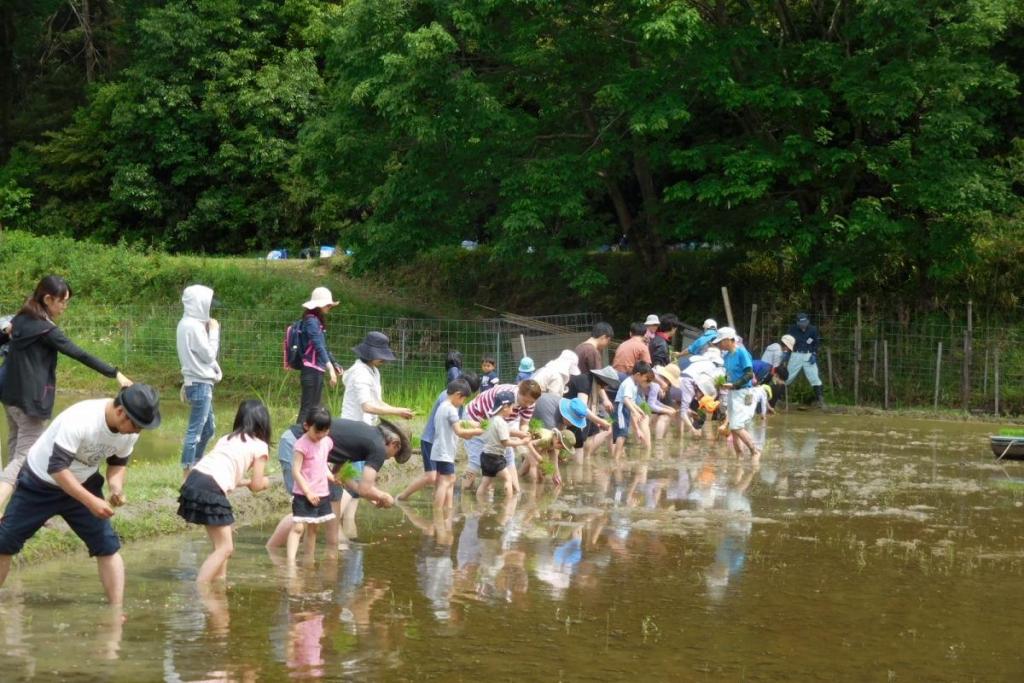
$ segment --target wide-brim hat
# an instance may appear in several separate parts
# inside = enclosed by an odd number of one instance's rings
[[[563,430],[555,430],[554,433],[555,438],[560,444],[563,449],[571,451],[576,445],[576,437],[574,433],[567,429]]]
[[[679,388],[681,383],[680,377],[681,373],[679,366],[673,363],[666,366],[657,366],[654,372],[668,381],[672,387]]]
[[[521,372],[534,372],[536,368],[533,359],[525,355],[519,362],[518,371]]]
[[[394,361],[396,357],[390,348],[390,342],[388,337],[380,331],[374,331],[368,333],[360,344],[353,347],[353,351],[359,359],[368,361],[373,360]]]
[[[136,383],[122,389],[118,395],[118,403],[135,425],[142,429],[153,429],[159,426],[161,422],[161,417],[159,409],[159,395],[156,389],[149,385],[140,383]]]
[[[660,325],[660,321],[659,317],[655,314],[651,314],[647,316],[643,326]]]
[[[572,399],[562,398],[559,402],[559,410],[562,416],[571,424],[580,430],[586,427],[587,409],[586,405],[583,400],[577,397]]]
[[[403,464],[410,459],[412,452],[409,436],[406,432],[395,424],[385,419],[380,419],[379,426],[388,429],[399,436],[400,444],[399,450],[395,456],[396,463]]]
[[[621,382],[618,373],[613,367],[609,365],[602,368],[589,370],[592,376],[611,389],[616,390]]]
[[[712,343],[718,343],[725,340],[737,340],[737,334],[734,328],[726,326],[719,329],[716,336],[712,341]]]
[[[795,347],[795,339],[792,335],[786,334],[781,337],[781,341],[784,346],[790,350],[788,351],[793,351]]]
[[[340,302],[334,300],[331,291],[325,287],[317,287],[312,292],[310,300],[301,305],[305,308],[311,310],[328,306],[336,306]]]

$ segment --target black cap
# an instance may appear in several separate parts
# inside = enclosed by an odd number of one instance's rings
[[[154,429],[160,425],[161,418],[159,410],[159,394],[151,385],[136,383],[122,389],[117,396],[116,404],[122,406],[133,423],[142,429]]]
[[[808,314],[804,312],[800,312],[799,314],[798,312],[797,319],[796,317],[797,322],[805,322],[809,321],[809,319]]]

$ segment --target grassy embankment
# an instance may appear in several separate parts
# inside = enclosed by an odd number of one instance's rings
[[[172,331],[180,314],[180,292],[185,285],[200,282],[212,286],[226,309],[255,311],[278,310],[297,311],[314,286],[327,285],[341,304],[330,315],[336,319],[354,315],[426,316],[435,311],[404,299],[371,280],[348,278],[343,269],[321,261],[268,262],[254,258],[209,258],[147,253],[122,246],[110,247],[60,238],[44,238],[17,232],[0,233],[0,312],[8,312],[26,296],[42,276],[53,272],[69,278],[75,296],[61,325],[77,343],[101,357],[119,364],[123,339],[117,334],[91,334],[131,308],[135,320],[146,320],[146,310],[163,317],[158,323]],[[181,475],[176,463],[140,460],[130,466],[127,483],[128,505],[118,510],[113,523],[126,542],[182,530],[187,526],[174,514]],[[270,406],[275,432],[293,420],[298,389],[296,375],[271,366],[230,373],[218,392],[219,403],[231,404],[242,397],[257,396]],[[168,355],[150,358],[133,353],[128,371],[135,380],[150,382],[161,389],[165,404],[175,400],[180,377],[176,359]],[[115,383],[67,359],[58,364],[59,393],[64,399],[114,393]],[[286,496],[277,484],[270,491],[251,496],[246,489],[232,495],[238,519],[242,522],[264,521],[288,510]],[[41,531],[25,548],[20,561],[29,562],[82,549],[81,542],[59,524]],[[405,386],[388,393],[387,400],[426,412],[438,388]],[[397,489],[420,468],[416,457],[402,467],[391,464],[382,475],[382,482]],[[185,413],[171,410],[160,431],[165,434],[185,433]],[[327,389],[325,397],[336,413],[340,406],[341,391]],[[276,456],[272,453],[271,472],[277,472]],[[420,429],[422,418],[412,424],[414,434]],[[276,338],[265,342],[279,344],[283,328]],[[220,412],[221,425],[231,417]]]

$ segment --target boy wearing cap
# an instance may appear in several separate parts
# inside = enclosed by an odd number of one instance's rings
[[[124,487],[126,467],[141,430],[156,428],[160,423],[159,398],[156,390],[146,384],[135,384],[121,390],[115,398],[82,401],[67,408],[54,419],[30,450],[5,515],[0,521],[0,587],[10,571],[12,557],[53,516],[60,515],[88,547],[90,555],[97,558],[99,574],[109,603],[117,607],[123,603],[124,567],[119,551],[120,542],[109,521],[117,508],[125,503]],[[110,498],[103,499],[103,477],[98,471],[101,460],[106,460]]]
[[[810,324],[808,315],[800,312],[797,317],[796,324],[790,327],[788,334],[794,338],[794,349],[789,358],[788,367],[789,378],[786,382],[787,386],[793,382],[801,372],[805,374],[814,391],[817,402],[820,408],[825,409],[822,381],[819,376],[817,361],[817,353],[820,347],[820,335],[816,327]]]
[[[534,360],[526,355],[519,361],[518,371],[516,379],[516,383],[518,383],[532,378],[536,370]]]
[[[504,384],[482,392],[470,402],[466,409],[468,418],[479,423],[488,418],[494,407],[497,396],[505,392],[511,393],[516,397],[512,410],[513,424],[510,430],[512,436],[521,437],[529,437],[528,425],[534,414],[535,404],[542,394],[540,386],[533,379],[524,381],[516,385]],[[464,491],[475,486],[476,477],[481,473],[481,457],[485,443],[482,435],[468,440],[465,445],[468,458],[467,468],[462,482]],[[513,450],[509,449],[506,455],[506,463],[510,471],[514,490],[518,492],[518,479]]]
[[[490,424],[482,436],[483,442],[483,450],[480,455],[480,466],[482,480],[477,490],[477,496],[483,498],[492,485],[495,477],[503,479],[506,496],[510,496],[515,492],[512,477],[513,468],[509,468],[506,455],[509,449],[530,444],[529,436],[513,439],[507,420],[512,417],[517,400],[516,395],[510,391],[500,391],[494,396],[492,408],[489,412]]]
[[[757,461],[761,455],[746,427],[754,417],[757,397],[754,388],[753,360],[750,354],[744,347],[739,345],[735,329],[723,326],[719,331],[714,340],[726,353],[724,358],[727,382],[722,387],[727,390],[727,410],[728,428],[733,437],[733,446],[738,456],[742,451],[741,444],[746,445],[750,452],[753,460]]]

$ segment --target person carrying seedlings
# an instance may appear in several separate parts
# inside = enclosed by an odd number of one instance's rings
[[[652,413],[651,423],[654,438],[660,440],[664,438],[667,431],[678,411],[673,405],[672,391],[681,389],[681,372],[678,365],[670,363],[670,364],[654,367],[655,381],[651,382],[647,390],[646,399]]]
[[[532,378],[536,369],[533,359],[527,356],[523,356],[520,360],[516,379],[516,383],[518,383]]]
[[[533,380],[526,380],[516,385],[500,385],[481,393],[468,404],[466,412],[469,419],[479,424],[488,419],[497,395],[504,392],[512,393],[515,397],[512,413],[513,425],[509,427],[511,436],[519,438],[529,436],[529,423],[534,414],[535,404],[542,394],[540,386]],[[463,481],[463,490],[471,489],[481,472],[481,456],[484,446],[484,439],[482,434],[469,440],[465,444],[468,457],[467,467]],[[507,465],[511,470],[514,490],[518,491],[518,481],[514,451],[510,448],[506,454]]]
[[[321,405],[325,372],[332,387],[336,386],[339,374],[344,374],[343,369],[328,349],[326,343],[325,316],[340,302],[334,301],[331,291],[325,287],[317,287],[312,292],[310,300],[302,304],[304,311],[300,321],[301,337],[304,348],[300,373],[301,395],[299,412],[296,420],[296,424],[304,424],[307,415],[312,409]]]
[[[631,425],[635,427],[642,442],[645,446],[650,447],[650,441],[643,441],[645,433],[643,429],[648,420],[648,416],[639,406],[639,397],[647,392],[650,383],[654,381],[654,373],[649,363],[640,361],[633,368],[631,374],[622,381],[616,394],[615,403],[615,419],[613,423],[613,455],[617,458],[621,457],[624,453],[626,439],[629,434]]]
[[[496,477],[503,481],[506,497],[511,497],[518,487],[513,480],[514,467],[509,467],[507,453],[516,447],[528,445],[531,441],[529,433],[513,440],[508,421],[514,417],[514,410],[517,404],[517,395],[510,391],[499,391],[494,395],[488,415],[490,419],[489,425],[482,435],[483,449],[480,455],[480,467],[482,479],[477,491],[478,498],[483,498],[491,487]]]
[[[810,324],[808,314],[799,312],[795,324],[789,328],[788,334],[794,338],[794,348],[789,358],[787,386],[792,384],[803,371],[815,394],[818,406],[823,409],[826,407],[824,399],[822,382],[819,376],[817,361],[817,354],[821,344],[821,339],[817,328]]]
[[[643,324],[637,322],[630,325],[630,338],[618,346],[613,358],[612,366],[619,374],[620,379],[625,379],[632,371],[636,364],[640,362],[651,363],[651,358],[648,344],[644,337],[645,329]]]
[[[559,399],[549,394],[543,394],[535,406],[535,416],[530,425],[533,449],[526,461],[521,472],[531,476],[536,480],[538,461],[538,455],[551,448],[550,434],[565,429],[573,441],[570,450],[579,446],[575,434],[585,431],[590,411],[585,398],[580,395],[568,396]],[[558,459],[554,458],[552,466],[548,468],[556,485],[561,485],[560,469]],[[569,438],[559,439],[560,443],[569,441]]]
[[[480,377],[481,389],[486,390],[492,388],[500,384],[500,380],[496,371],[497,364],[495,358],[491,356],[484,356],[481,361],[480,370]]]
[[[33,445],[19,474],[18,483],[5,515],[0,521],[0,587],[10,571],[12,557],[20,552],[24,544],[53,516],[60,515],[88,548],[90,556],[96,557],[99,574],[108,602],[116,607],[123,603],[124,565],[119,552],[120,542],[110,523],[116,508],[127,503],[124,491],[127,465],[141,431],[158,427],[161,421],[158,392],[147,384],[135,384],[121,389],[115,398],[82,401],[67,408],[57,416]],[[109,498],[103,499],[104,478],[98,471],[101,460],[105,460]]]
[[[334,445],[329,435],[332,420],[330,414],[325,408],[319,407],[310,412],[304,425],[305,433],[296,443],[293,450],[292,473],[293,482],[292,525],[287,542],[287,558],[290,565],[295,562],[299,543],[305,533],[309,533],[314,540],[319,526],[336,518],[330,504],[329,483],[335,481],[335,477],[328,467],[328,454]],[[307,543],[310,548],[314,547],[315,541]]]
[[[437,471],[431,458],[431,454],[436,435],[434,420],[441,405],[448,400],[448,388],[440,392],[429,414],[420,438],[421,450],[424,471],[422,475],[408,485],[397,497],[398,502],[408,500],[414,493],[427,486],[436,486]],[[468,372],[461,375],[460,379],[466,382],[470,390],[469,399],[479,391],[479,377],[474,373]],[[457,409],[461,420],[465,414],[465,405],[461,405]]]
[[[741,445],[747,446],[754,461],[759,460],[761,453],[756,447],[747,427],[754,416],[756,408],[756,397],[754,389],[754,380],[753,361],[749,352],[738,344],[736,332],[733,328],[724,327],[719,330],[713,342],[726,352],[724,359],[726,374],[726,381],[722,386],[726,391],[728,429],[733,438],[733,447],[738,456],[742,453]]]
[[[188,421],[181,456],[181,464],[185,477],[196,461],[202,458],[209,441],[215,433],[213,394],[214,385],[222,379],[222,372],[217,359],[219,349],[220,323],[210,315],[214,291],[206,286],[197,284],[184,288],[181,299],[185,311],[176,328],[176,346],[183,379],[182,395],[190,407]]]
[[[483,434],[484,429],[462,426],[460,411],[472,392],[470,385],[462,378],[450,382],[447,389],[447,398],[438,408],[433,419],[433,441],[430,451],[430,456],[436,475],[434,502],[435,509],[450,509],[453,504],[455,480],[455,459],[457,447],[457,438],[468,439]]]
[[[214,549],[201,565],[196,579],[197,583],[205,584],[226,578],[227,564],[234,550],[232,530],[235,520],[232,507],[227,495],[238,487],[247,487],[253,493],[265,490],[270,482],[264,473],[269,455],[270,417],[266,406],[258,400],[250,399],[242,402],[236,412],[231,433],[219,439],[211,451],[192,468],[180,490],[177,514],[188,522],[204,526]]]
[[[362,421],[335,418],[332,422],[330,436],[333,446],[327,457],[337,478],[341,481],[349,494],[368,500],[378,507],[388,508],[394,504],[393,496],[377,487],[377,477],[386,461],[393,458],[398,464],[404,464],[412,455],[408,436],[394,424],[382,418],[377,425],[370,425]],[[362,466],[361,475],[356,467],[356,463]]]
[[[8,463],[0,476],[0,509],[7,502],[13,491],[28,453],[45,428],[46,421],[51,417],[55,400],[58,354],[65,354],[108,378],[115,379],[122,388],[133,383],[116,368],[77,347],[56,324],[68,307],[73,292],[65,279],[54,274],[43,278],[10,323],[8,355],[4,363],[4,378],[0,391],[0,401],[4,406],[8,428]]]

